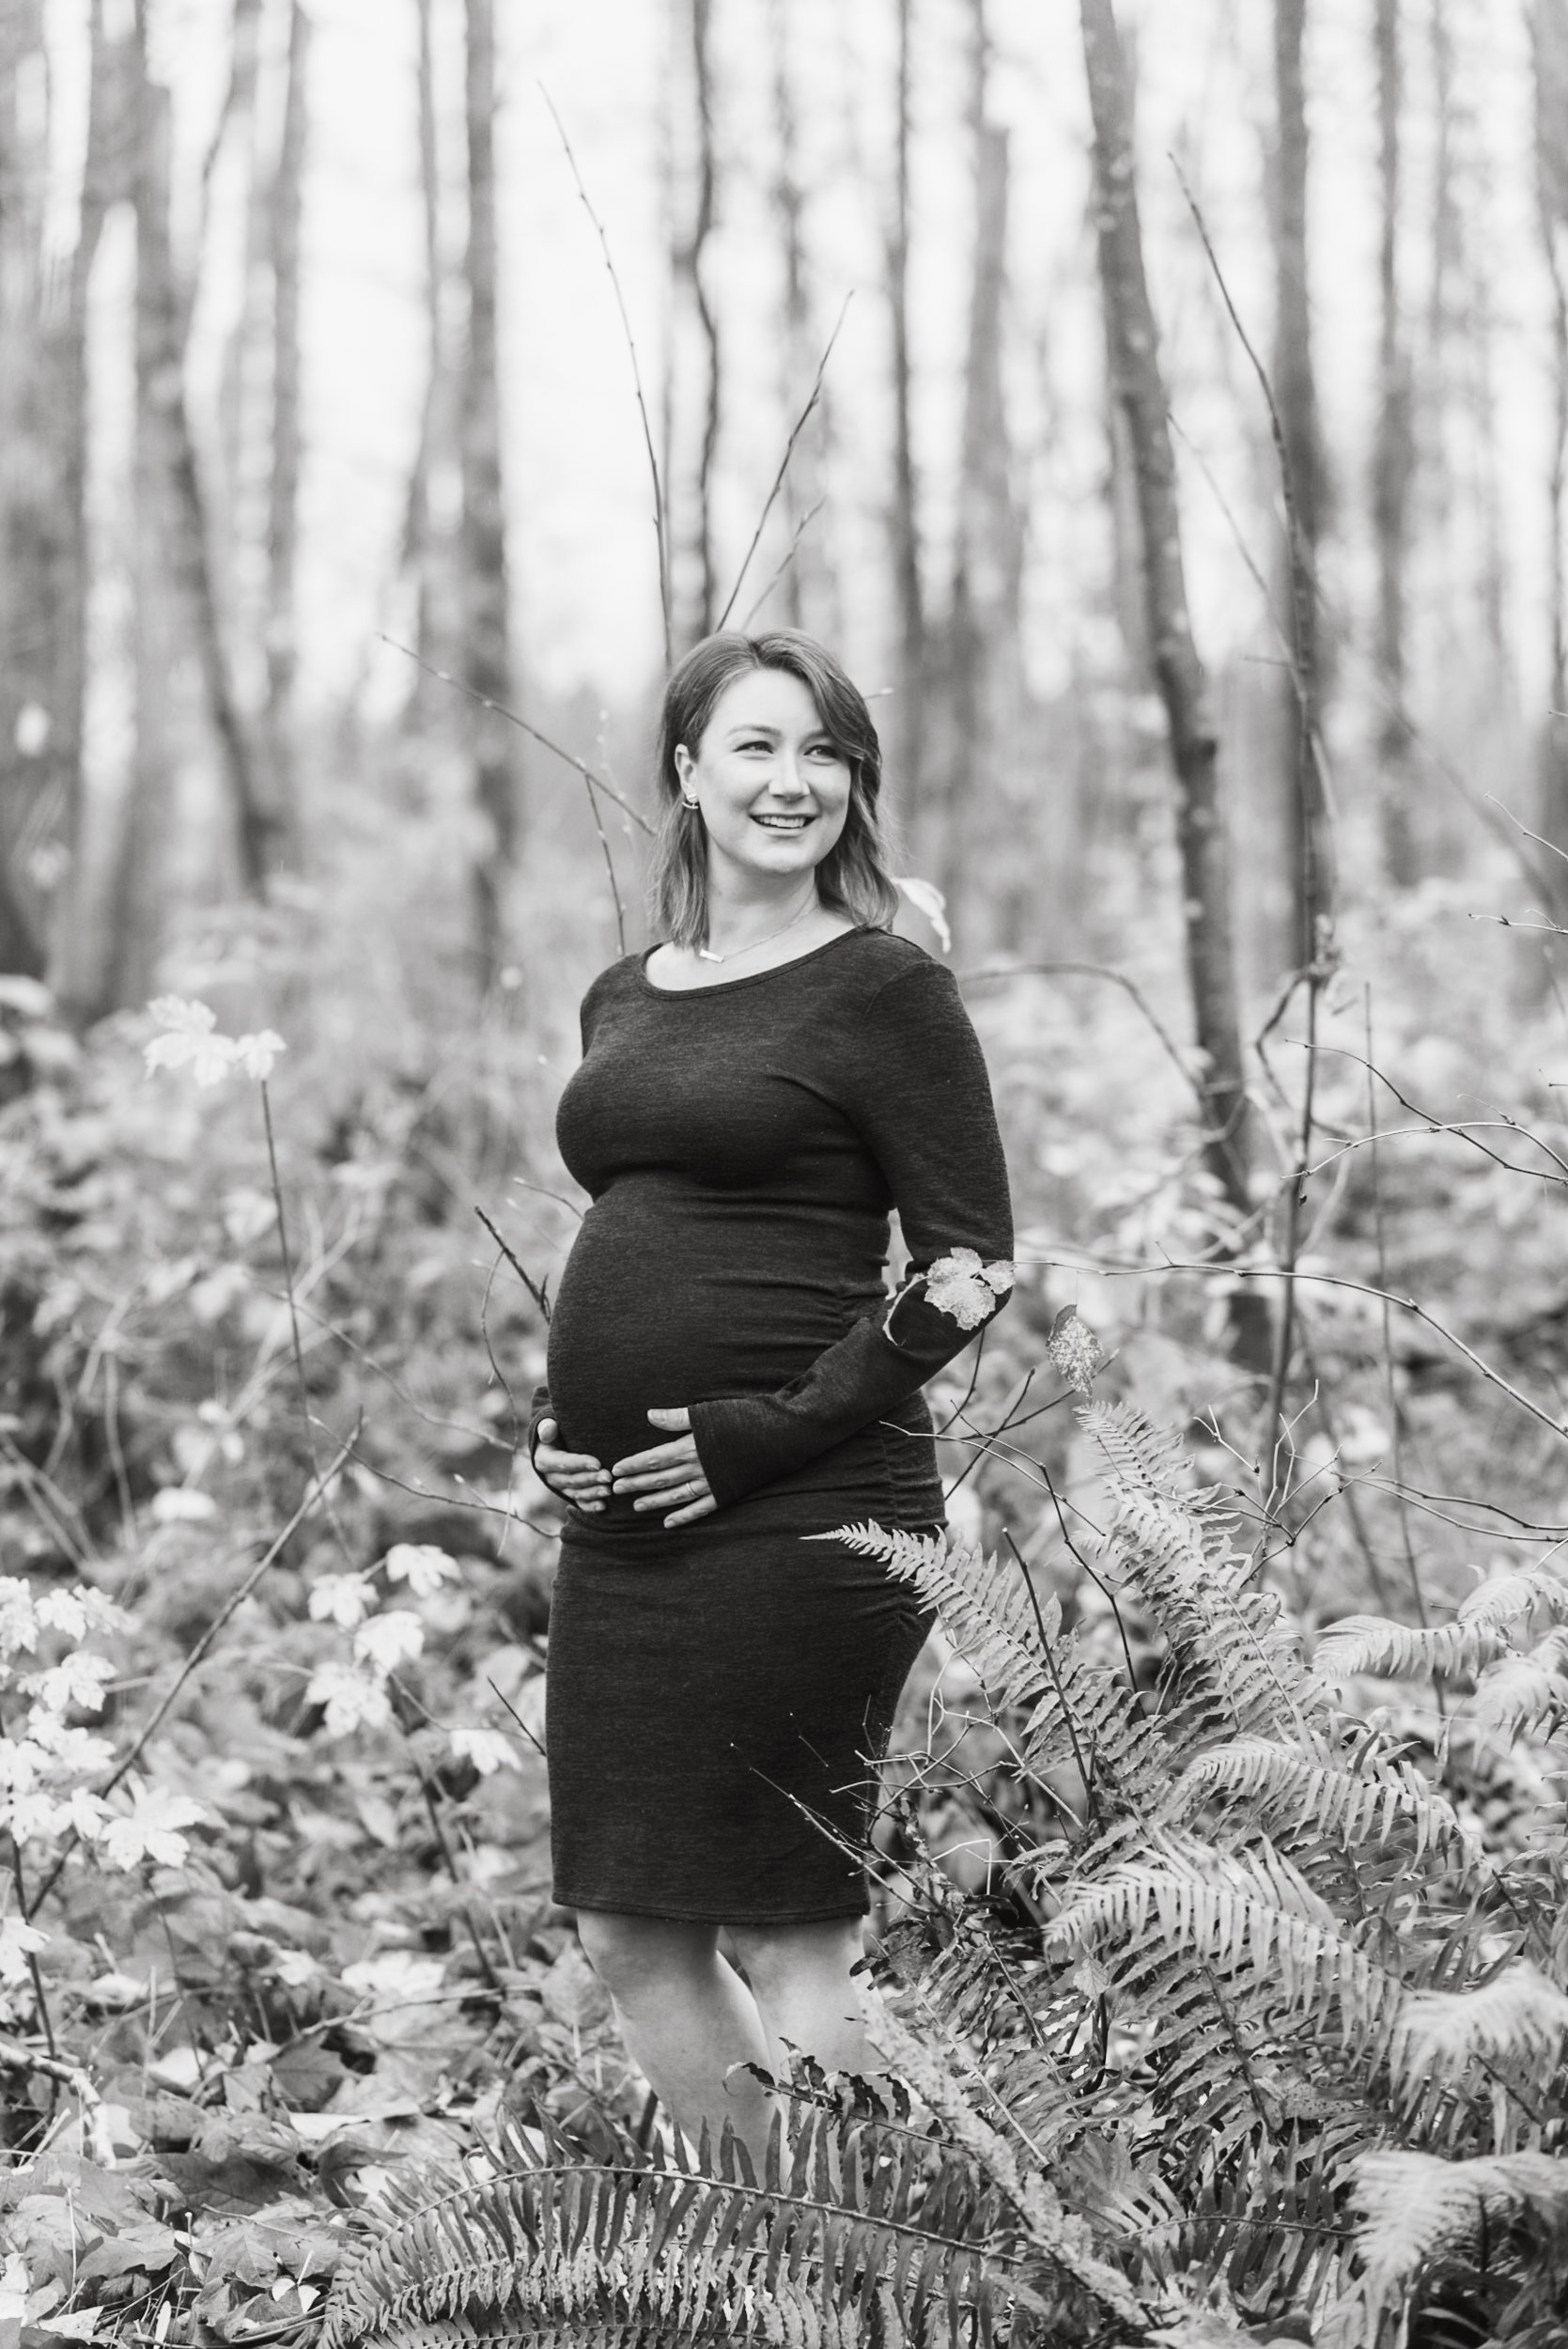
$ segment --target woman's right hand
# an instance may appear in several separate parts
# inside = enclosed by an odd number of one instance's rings
[[[558,1449],[554,1440],[559,1431],[555,1419],[547,1417],[539,1422],[532,1453],[533,1465],[547,1487],[588,1513],[601,1511],[610,1489],[611,1476],[595,1456]]]

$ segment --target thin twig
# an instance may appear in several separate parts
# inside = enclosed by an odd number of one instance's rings
[[[1135,1003],[1188,1085],[1202,1096],[1198,1081],[1173,1036],[1158,1017],[1137,983],[1125,973],[1111,967],[1081,961],[1049,961],[988,968],[955,973],[960,988],[978,983],[1027,975],[1084,975],[1107,980],[1125,989]]]
[[[475,1205],[474,1211],[520,1278],[548,1325],[551,1318],[551,1310],[547,1295],[542,1286],[535,1283],[494,1223],[484,1209]]]
[[[1367,1049],[1365,1058],[1368,1125],[1374,1136],[1371,1157],[1374,1234],[1379,1284],[1386,1292],[1388,1284],[1385,1227],[1379,1159],[1375,1137],[1375,1104],[1374,1081],[1389,1081],[1374,1066],[1371,984],[1363,989],[1363,1011]],[[1403,1424],[1394,1381],[1389,1305],[1386,1293],[1380,1305],[1386,1399],[1389,1418],[1395,1484],[1403,1487]],[[1405,1560],[1420,1626],[1427,1629],[1429,1618],[1411,1537],[1406,1506],[1402,1498],[1397,1513]],[[1439,1690],[1437,1700],[1440,1713],[1444,1703]]]
[[[818,499],[799,522],[784,554],[760,593],[754,599],[740,624],[741,632],[749,633],[753,620],[796,558],[805,531],[822,510],[826,501],[825,497]]]
[[[769,515],[781,490],[798,440],[820,398],[827,369],[853,294],[846,294],[816,370],[811,392],[788,437],[780,465],[733,587],[717,622],[717,631],[723,630],[735,604]]]
[[[1558,1420],[1516,1388],[1418,1300],[1348,1277],[1297,1268],[1294,1277],[1388,1301],[1411,1313],[1466,1359],[1483,1378],[1508,1395],[1510,1399],[1560,1439],[1568,1440],[1568,1422]],[[1172,1272],[1216,1272],[1238,1279],[1279,1279],[1277,1267],[1243,1266],[1225,1259],[1167,1259],[1157,1263],[1121,1263],[1090,1256],[1086,1268],[1103,1275],[1148,1275]],[[1037,1263],[1048,1268],[1084,1270],[1084,1259],[1022,1256],[1016,1262]]]
[[[604,793],[651,838],[656,828],[603,776],[514,711],[424,659],[419,653],[381,630],[379,639],[414,662],[423,672],[454,688],[478,706],[502,717],[572,768],[594,788]]]
[[[118,1786],[134,1766],[224,1627],[258,1584],[319,1497],[323,1496],[352,1452],[362,1423],[359,1419],[324,1470],[317,1471],[295,1511],[255,1567],[222,1608],[183,1661],[176,1679],[99,1794],[105,1797]],[[72,1828],[55,1859],[54,1864],[34,1899],[34,1909],[54,1886],[79,1837]]]
[[[672,605],[665,498],[642,379],[635,340],[607,232],[588,193],[561,116],[543,82],[537,85],[556,128],[582,202],[596,230],[613,288],[631,367],[635,396],[652,484],[665,662],[667,669],[674,664]]]

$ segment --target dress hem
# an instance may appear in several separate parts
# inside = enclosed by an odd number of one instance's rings
[[[673,1907],[614,1898],[578,1900],[552,1889],[554,1906],[573,1912],[584,1908],[610,1914],[638,1916],[673,1921],[709,1924],[722,1928],[803,1923],[847,1919],[864,1919],[870,1912],[868,1901],[850,1906],[841,1905],[770,1912],[736,1913]]]

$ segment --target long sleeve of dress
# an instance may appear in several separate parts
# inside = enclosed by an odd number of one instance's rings
[[[738,1395],[693,1404],[691,1427],[715,1500],[729,1504],[796,1470],[908,1400],[962,1349],[1002,1303],[1013,1281],[1011,1212],[1005,1166],[983,1053],[951,972],[924,958],[883,985],[867,1004],[846,1059],[839,1101],[877,1161],[898,1212],[909,1260],[905,1283],[893,1301],[860,1320],[796,1378],[773,1392]]]

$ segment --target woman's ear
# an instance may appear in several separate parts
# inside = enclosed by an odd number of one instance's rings
[[[674,749],[674,760],[678,780],[684,790],[693,770],[694,763],[687,745],[678,742]]]

